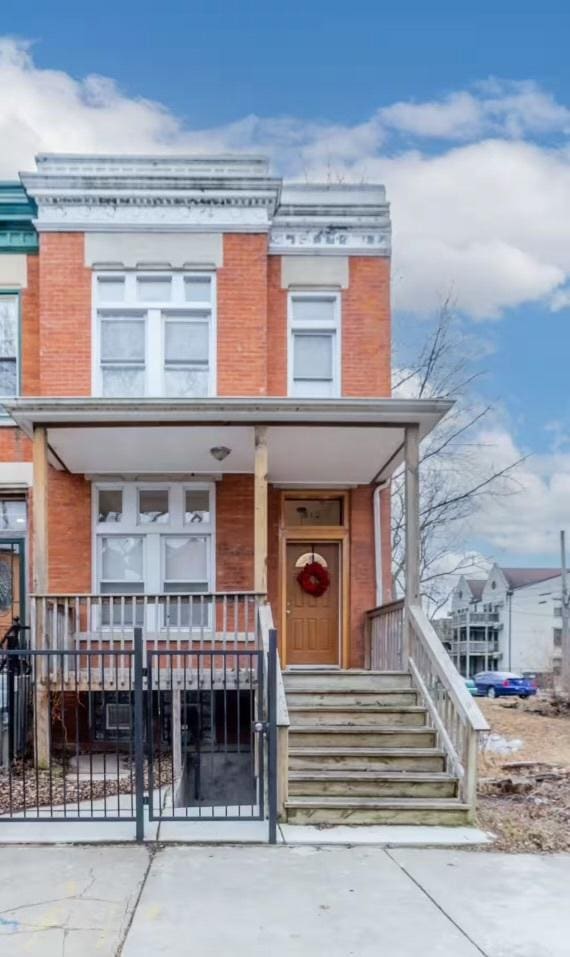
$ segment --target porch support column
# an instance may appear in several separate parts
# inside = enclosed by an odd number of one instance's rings
[[[405,537],[406,551],[405,600],[407,608],[420,603],[419,571],[420,567],[420,528],[419,505],[419,426],[415,424],[406,426],[405,433]],[[404,631],[403,666],[406,667],[410,644],[409,623],[407,623]]]
[[[46,427],[35,425],[33,435],[33,492],[32,507],[33,529],[33,589],[36,594],[47,594],[49,584],[48,571],[48,451]],[[46,662],[36,660],[34,664],[35,672],[35,761],[38,768],[48,768],[50,761],[50,708],[49,693],[44,681],[48,671]],[[40,651],[45,645],[45,604],[40,602],[36,606],[35,625],[35,647]]]
[[[268,466],[267,427],[259,424],[255,428],[254,502],[254,591],[267,594],[267,563],[268,541],[268,486],[267,482]]]

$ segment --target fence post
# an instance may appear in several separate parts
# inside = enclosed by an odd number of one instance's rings
[[[134,627],[134,726],[135,748],[135,798],[136,820],[136,839],[140,844],[144,839],[144,730],[143,697],[143,632],[141,627]]]
[[[268,685],[267,689],[268,711],[268,793],[269,815],[269,844],[277,844],[277,805],[278,783],[277,740],[277,633],[275,629],[270,629],[268,639]]]

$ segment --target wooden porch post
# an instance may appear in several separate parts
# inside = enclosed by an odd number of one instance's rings
[[[420,566],[420,527],[419,504],[419,425],[410,425],[405,428],[405,511],[406,565],[405,598],[407,607],[420,604],[420,586],[419,582]],[[408,624],[404,631],[404,666],[407,662],[409,643]]]
[[[267,426],[257,425],[255,429],[254,501],[254,591],[267,594],[267,563],[268,541],[268,490],[267,481],[268,465]]]
[[[33,589],[36,594],[46,594],[49,586],[48,567],[48,451],[46,427],[35,425],[33,435],[33,504],[32,508],[33,530]],[[35,661],[35,758],[38,768],[48,768],[50,761],[50,711],[49,692],[42,679],[48,672],[48,667],[44,667],[44,662]],[[44,608],[40,602],[36,610],[35,623],[35,647],[39,650],[44,647],[46,623],[44,619]]]

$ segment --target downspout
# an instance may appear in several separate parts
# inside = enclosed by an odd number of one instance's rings
[[[375,586],[376,606],[378,607],[382,604],[384,599],[383,578],[382,549],[382,524],[380,498],[380,492],[388,486],[388,482],[384,481],[375,486],[373,494],[373,515],[374,537],[375,573]]]

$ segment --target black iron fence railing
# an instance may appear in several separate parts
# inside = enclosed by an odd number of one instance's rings
[[[277,736],[275,712],[277,667],[276,636],[271,632],[266,650],[251,642],[224,648],[218,642],[205,649],[195,645],[150,647],[141,628],[135,627],[130,646],[80,647],[61,649],[16,649],[6,651],[0,677],[0,840],[2,823],[13,821],[134,821],[138,839],[143,839],[146,820],[269,820],[269,836],[275,841],[277,788],[268,776],[278,774],[275,753]]]

